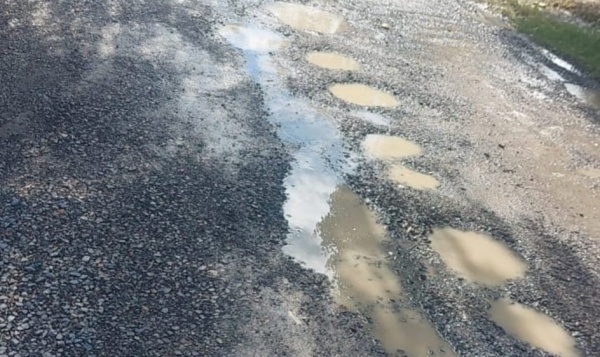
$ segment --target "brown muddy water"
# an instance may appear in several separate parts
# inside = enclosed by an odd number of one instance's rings
[[[575,347],[575,343],[573,338],[566,330],[550,317],[529,307],[504,299],[492,302],[489,312],[490,317],[494,322],[508,333],[521,340],[528,343],[533,346],[562,357],[577,357],[579,354]]]
[[[366,136],[362,144],[364,150],[369,157],[386,161],[418,156],[420,156],[423,152],[422,148],[417,144],[397,136],[375,134],[371,134]]]
[[[319,52],[311,52],[306,56],[306,60],[310,63],[316,66],[323,68],[335,70],[353,71],[357,71],[361,69],[361,67],[359,63],[353,59],[335,53]]]
[[[411,357],[418,357],[431,355],[442,356],[454,356],[451,347],[442,340],[431,324],[418,310],[407,307],[408,299],[404,294],[396,272],[389,265],[382,244],[386,239],[385,229],[377,223],[375,214],[347,186],[339,186],[330,199],[330,212],[319,225],[319,230],[325,249],[330,252],[328,267],[333,273],[335,287],[332,293],[335,299],[340,305],[369,317],[372,333],[389,353],[396,353],[400,350]]]
[[[312,7],[308,6],[283,2],[276,2],[267,6],[267,10],[270,12],[283,23],[297,30],[311,31],[328,34],[332,34],[343,31],[347,29],[347,24],[345,20],[342,16],[338,15]]]
[[[399,164],[392,164],[388,170],[388,178],[396,184],[418,190],[435,190],[440,184],[438,180],[433,176],[417,172],[407,168]]]
[[[471,282],[487,286],[500,286],[510,279],[515,279],[523,277],[527,269],[524,261],[513,252],[504,244],[487,235],[475,232],[463,231],[451,228],[437,228],[430,237],[432,249],[439,254],[443,262],[458,275]]]
[[[395,107],[400,103],[390,94],[363,84],[352,83],[350,84],[335,84],[329,87],[329,91],[336,97],[346,102],[362,106],[377,107]]]

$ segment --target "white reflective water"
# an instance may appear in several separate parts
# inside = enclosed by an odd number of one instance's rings
[[[355,111],[351,112],[351,114],[367,122],[371,123],[375,125],[384,126],[390,126],[392,122],[390,119],[380,114],[374,113],[367,111],[364,110],[360,111]]]
[[[331,273],[326,267],[329,254],[323,249],[320,235],[317,231],[317,225],[329,212],[329,197],[342,181],[341,174],[353,168],[351,162],[345,158],[340,134],[332,120],[316,110],[303,100],[294,97],[281,82],[276,64],[268,53],[282,46],[280,37],[276,34],[266,31],[237,26],[232,31],[229,25],[219,31],[232,45],[244,51],[248,72],[264,91],[265,105],[270,114],[268,119],[278,128],[278,136],[294,150],[290,173],[284,181],[287,198],[283,208],[290,230],[284,251],[313,270],[331,277]]]
[[[562,75],[546,66],[541,63],[538,67],[542,74],[551,81],[558,82],[564,86],[568,93],[584,103],[596,109],[600,109],[600,91],[585,88],[581,86],[568,82]],[[546,50],[542,50],[543,54],[556,65],[572,73],[579,74],[579,73],[574,66]]]

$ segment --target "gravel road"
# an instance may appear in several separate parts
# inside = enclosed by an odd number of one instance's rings
[[[0,1],[0,355],[5,356],[520,356],[600,356],[600,110],[594,83],[570,64],[533,44],[480,4],[462,0],[361,0],[273,2],[258,0],[98,0],[32,1]]]

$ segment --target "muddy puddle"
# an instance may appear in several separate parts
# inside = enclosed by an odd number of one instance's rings
[[[523,277],[526,271],[526,264],[504,244],[495,240],[487,235],[475,232],[463,231],[451,228],[437,228],[430,237],[432,249],[439,254],[442,260],[447,266],[451,270],[468,281],[490,287],[502,285],[508,280]]]
[[[506,299],[503,299],[492,302],[489,312],[490,317],[494,322],[508,333],[521,340],[528,343],[533,346],[562,357],[575,357],[579,356],[574,340],[566,330],[550,317],[533,309],[517,303],[513,303]]]
[[[362,146],[367,155],[374,159],[387,160],[387,161],[405,158],[409,157],[420,156],[423,152],[422,148],[417,144],[397,136],[374,134],[370,134],[365,137]]]
[[[396,184],[418,190],[436,190],[440,184],[438,180],[433,176],[417,172],[399,164],[393,164],[388,169],[388,178]]]
[[[270,12],[283,23],[297,30],[310,31],[328,34],[332,34],[343,31],[347,29],[347,24],[345,20],[342,16],[338,15],[312,7],[308,6],[283,2],[276,2],[267,6],[267,10]]]
[[[332,273],[335,288],[332,293],[337,302],[350,310],[360,313],[370,318],[372,333],[389,353],[393,354],[400,350],[410,357],[416,357],[432,355],[441,356],[454,356],[450,347],[439,336],[436,331],[420,312],[409,308],[397,306],[408,301],[402,290],[398,277],[388,264],[381,244],[385,239],[385,230],[377,224],[375,215],[348,187],[341,185],[331,196],[329,213],[318,226],[326,250],[331,252],[327,264]]]
[[[352,71],[357,71],[361,69],[360,64],[352,58],[346,57],[335,53],[319,52],[311,52],[306,56],[306,60],[310,63],[316,66],[323,68],[335,70]]]
[[[379,107],[394,107],[398,105],[398,101],[390,94],[363,84],[352,83],[350,84],[335,84],[329,87],[329,91],[336,97],[346,102],[362,106]]]

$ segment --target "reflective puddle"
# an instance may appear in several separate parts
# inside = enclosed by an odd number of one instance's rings
[[[564,83],[565,88],[569,93],[577,98],[586,104],[596,109],[600,109],[600,91],[596,91],[584,88],[580,86],[574,84],[568,83]]]
[[[474,232],[462,231],[451,228],[437,228],[430,237],[432,249],[438,253],[446,265],[460,276],[471,282],[489,286],[496,286],[504,284],[507,280],[519,278],[525,274],[526,266],[524,262],[504,244],[493,239],[487,235]]]
[[[393,160],[416,156],[420,156],[423,151],[421,147],[415,143],[399,137],[386,135],[375,134],[371,134],[366,136],[363,142],[363,148],[367,155],[375,159],[386,160]]]
[[[315,52],[311,52],[306,56],[306,60],[310,63],[316,66],[328,69],[351,71],[357,71],[361,68],[360,64],[356,61],[352,59],[335,53]]]
[[[270,114],[267,119],[278,128],[278,136],[292,149],[293,158],[290,171],[284,182],[287,199],[283,207],[290,230],[284,252],[293,257],[308,268],[331,277],[331,271],[326,268],[328,253],[322,249],[321,238],[316,232],[317,225],[329,212],[328,199],[341,181],[341,175],[352,168],[351,159],[345,158],[340,134],[332,120],[323,115],[301,99],[295,98],[281,82],[278,67],[268,53],[274,49],[268,45],[279,39],[278,35],[266,31],[247,28],[226,26],[220,32],[232,45],[245,51],[247,70],[264,91],[265,106]]]
[[[235,47],[243,50],[261,53],[277,50],[282,46],[283,42],[280,36],[272,32],[254,28],[235,25],[226,25],[219,29],[218,33],[222,36]]]
[[[575,97],[579,100],[595,109],[600,109],[600,90],[588,89],[578,85],[567,82],[565,78],[560,74],[544,65],[540,64],[538,67],[541,73],[550,80],[553,81],[562,83],[568,93]],[[574,66],[546,50],[542,50],[542,53],[555,64],[560,67],[571,72],[579,73]]]
[[[442,356],[454,356],[450,346],[442,340],[429,322],[417,311],[405,308],[397,309],[392,302],[405,300],[398,278],[394,272],[388,265],[381,244],[385,238],[385,231],[376,221],[374,213],[346,186],[340,186],[331,196],[329,213],[319,225],[319,231],[322,237],[324,247],[331,253],[327,266],[333,273],[335,288],[333,292],[334,298],[342,305],[353,311],[359,312],[369,317],[373,334],[390,354],[400,350],[412,357],[418,357],[431,355]]]
[[[393,122],[388,118],[380,114],[368,112],[369,111],[353,111],[352,114],[353,115],[365,121],[375,125],[382,126],[390,126]]]
[[[329,91],[336,97],[346,102],[363,106],[384,107],[393,107],[398,105],[397,100],[391,95],[363,84],[352,83],[354,84],[335,84],[329,87]]]
[[[333,34],[347,29],[347,24],[344,18],[341,16],[324,11],[316,8],[303,5],[281,2],[276,2],[267,6],[267,9],[283,23],[295,29],[307,31],[311,31],[329,34]]]
[[[494,322],[508,333],[521,340],[528,343],[533,346],[562,357],[575,357],[579,356],[574,340],[570,334],[561,326],[550,317],[533,309],[517,303],[511,303],[509,300],[504,299],[492,302],[489,312],[490,317]]]
[[[435,177],[417,172],[398,164],[394,164],[389,168],[388,175],[389,179],[396,183],[400,185],[409,187],[418,190],[435,190],[439,185],[439,181]]]

